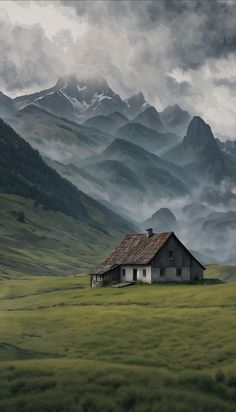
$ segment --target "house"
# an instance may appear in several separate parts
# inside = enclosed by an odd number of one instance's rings
[[[153,229],[147,229],[147,233],[137,234],[127,234],[115,248],[110,255],[105,261],[90,272],[91,280],[91,286],[97,286],[102,285],[105,281],[113,283],[141,281],[145,283],[184,282],[200,281],[203,280],[203,275],[204,267],[181,242],[173,232],[157,233],[153,233]]]

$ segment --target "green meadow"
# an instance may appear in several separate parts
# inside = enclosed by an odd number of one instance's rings
[[[208,266],[207,276],[224,278],[228,269],[229,282],[215,285],[140,285],[119,289],[108,287],[90,289],[87,276],[54,277],[25,277],[0,280],[0,412],[7,412],[119,412],[123,411],[144,412],[234,412],[236,408],[236,284],[236,267]]]
[[[62,213],[50,210],[46,210],[39,204],[36,208],[33,200],[19,196],[0,194],[0,276],[5,277],[17,277],[47,275],[57,275],[61,276],[86,271],[103,259],[112,248],[123,236],[125,232],[119,229],[115,223],[106,225],[108,232],[99,230],[97,228],[68,216]],[[25,219],[24,223],[17,221],[16,214],[20,212],[24,212]]]

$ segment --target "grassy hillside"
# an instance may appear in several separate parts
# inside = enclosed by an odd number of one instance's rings
[[[64,275],[81,272],[100,262],[117,241],[121,238],[127,230],[108,219],[96,209],[93,210],[95,220],[102,223],[103,230],[97,226],[92,226],[56,211],[45,210],[42,206],[35,206],[33,200],[11,195],[0,194],[0,276],[4,276],[47,275],[53,274]],[[18,222],[18,216],[19,212],[24,212],[25,218],[25,223]]]
[[[218,278],[225,282],[236,282],[236,266],[224,265],[220,265],[214,264],[212,265],[208,265],[205,274],[206,277],[213,278]]]
[[[110,288],[92,289],[88,287],[88,278],[84,276],[61,278],[40,277],[18,280],[2,279],[0,283],[0,412],[57,412],[125,412],[234,412],[236,401],[236,328],[235,310],[236,283],[229,283],[211,286],[169,285],[137,286],[121,289]]]

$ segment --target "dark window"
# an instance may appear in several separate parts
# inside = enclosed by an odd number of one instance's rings
[[[173,250],[169,250],[168,254],[168,258],[171,260],[172,259],[174,259],[174,251]]]
[[[146,277],[146,269],[143,269],[143,277]]]
[[[124,269],[122,269],[122,275],[124,278],[126,274],[126,270]]]
[[[160,276],[164,276],[165,272],[165,271],[164,267],[161,267],[160,270]]]
[[[182,275],[182,268],[176,268],[176,276],[179,277]]]

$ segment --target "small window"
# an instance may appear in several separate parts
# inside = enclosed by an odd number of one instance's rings
[[[125,277],[126,273],[126,270],[124,269],[122,269],[122,277]]]
[[[169,250],[168,255],[169,260],[173,260],[174,258],[174,254],[173,250]]]
[[[160,270],[160,276],[164,276],[165,272],[165,271],[164,267],[161,267]]]
[[[146,277],[146,269],[143,269],[143,277]]]
[[[176,268],[176,275],[177,277],[181,277],[182,273],[182,268]]]

